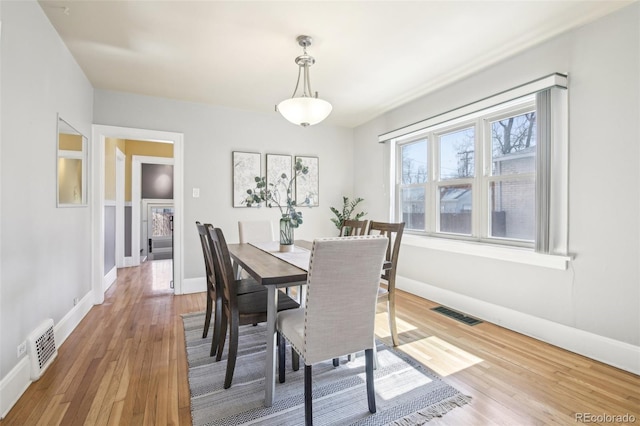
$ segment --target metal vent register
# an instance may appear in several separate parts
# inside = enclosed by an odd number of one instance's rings
[[[456,311],[442,306],[437,307],[432,309],[432,310],[471,326],[476,325],[482,323],[482,321],[472,317],[468,316]]]
[[[55,343],[53,324],[53,320],[49,319],[44,322],[29,335],[28,339],[29,351],[29,355],[31,359],[31,379],[35,380],[39,379],[46,369],[50,365],[57,355],[57,349]]]

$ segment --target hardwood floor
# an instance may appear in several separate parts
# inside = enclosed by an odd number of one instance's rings
[[[118,281],[107,292],[104,304],[93,308],[59,349],[58,357],[42,378],[30,386],[0,425],[118,425],[122,424],[187,425],[191,424],[186,360],[181,314],[205,310],[205,294],[174,296],[168,287],[171,261],[154,261],[139,267],[118,270]],[[399,292],[398,321],[401,349],[443,376],[446,381],[473,398],[471,403],[429,423],[435,425],[513,425],[576,424],[576,413],[634,416],[636,424],[640,424],[640,377],[529,338],[488,323],[468,326],[429,310],[436,305],[429,301]],[[390,344],[385,311],[378,314],[377,333]]]

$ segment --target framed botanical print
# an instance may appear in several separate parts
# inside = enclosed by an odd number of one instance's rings
[[[305,175],[299,175],[296,179],[295,191],[296,201],[298,206],[306,206],[315,207],[319,206],[319,157],[301,156],[295,156],[296,163],[300,160],[303,166],[308,167],[308,173]]]
[[[275,193],[273,197],[281,205],[286,205],[287,197],[287,188],[292,176],[292,159],[291,155],[270,154],[266,154],[266,170],[267,168],[266,178],[267,188]],[[293,187],[291,189],[293,192]],[[293,199],[294,194],[292,194]]]
[[[233,176],[233,207],[247,207],[244,202],[247,197],[247,189],[254,189],[256,184],[255,177],[261,177],[261,154],[253,152],[244,152],[234,151],[232,154]]]

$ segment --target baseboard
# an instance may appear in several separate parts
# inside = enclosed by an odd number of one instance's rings
[[[457,310],[478,318],[545,342],[635,374],[640,374],[640,347],[554,322],[507,308],[482,301],[421,282],[407,278],[398,276],[396,283],[397,288]]]
[[[206,277],[198,277],[196,278],[191,278],[187,279],[185,278],[182,283],[182,294],[188,294],[202,292],[206,291]]]
[[[27,354],[18,363],[0,382],[0,419],[4,418],[9,411],[27,389],[31,383],[30,372],[31,365],[30,358],[31,354]],[[57,347],[60,347],[80,322],[93,306],[93,293],[89,292],[54,326],[54,336]]]
[[[126,267],[139,266],[135,264],[133,260],[133,257],[129,256],[124,258],[124,263],[123,267]]]
[[[104,277],[103,280],[103,291],[107,291],[112,284],[117,280],[117,267],[114,266]]]
[[[4,418],[15,404],[31,383],[30,374],[30,360],[28,356],[24,356],[18,363],[0,382],[0,419]]]

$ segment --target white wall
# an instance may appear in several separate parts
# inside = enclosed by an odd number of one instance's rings
[[[568,72],[570,80],[570,128],[569,247],[575,258],[567,271],[557,270],[403,245],[398,274],[425,296],[436,300],[445,299],[467,306],[494,306],[493,310],[478,309],[488,320],[516,328],[503,314],[522,313],[546,326],[528,330],[529,334],[545,335],[544,327],[565,326],[620,343],[630,352],[636,371],[640,371],[640,272],[639,268],[640,202],[639,147],[640,79],[640,5],[636,3],[614,14],[545,43],[450,86],[415,101],[355,129],[355,149],[360,155],[355,167],[355,192],[370,200],[370,210],[382,215],[388,211],[388,174],[382,171],[388,160],[388,146],[377,142],[377,135],[429,117],[555,72]]]
[[[320,206],[316,208],[302,208],[304,223],[295,232],[296,238],[310,238],[337,234],[331,219],[330,206],[341,206],[343,195],[351,196],[353,185],[353,130],[322,124],[304,128],[292,125],[275,112],[271,114],[262,114],[199,104],[109,91],[95,90],[94,119],[95,124],[179,132],[184,134],[184,279],[204,277],[204,267],[200,243],[194,221],[209,222],[222,228],[228,242],[238,242],[237,221],[270,218],[276,227],[280,215],[278,209],[232,208],[232,151],[262,152],[263,176],[265,172],[265,153],[318,156],[320,168]],[[192,198],[192,188],[200,188],[200,198]]]
[[[38,324],[51,317],[57,325],[74,309],[74,298],[83,299],[90,291],[90,208],[56,208],[56,163],[57,113],[85,135],[90,136],[92,117],[93,89],[37,3],[29,1],[0,2],[2,20],[1,61],[2,65],[1,84],[1,163],[0,167],[1,195],[0,229],[1,233],[0,334],[1,338],[0,353],[0,416],[9,402],[3,399],[7,375],[25,358],[17,359],[17,347]]]

